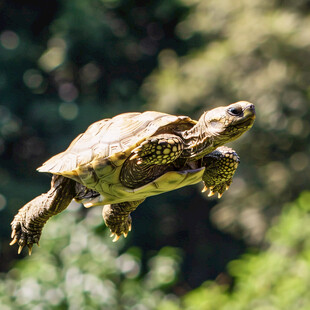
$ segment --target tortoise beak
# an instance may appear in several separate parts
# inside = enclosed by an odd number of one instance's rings
[[[255,106],[252,104],[248,104],[250,105],[246,106],[243,112],[243,114],[244,118],[249,119],[247,118],[252,118],[254,120],[256,115],[255,114]]]

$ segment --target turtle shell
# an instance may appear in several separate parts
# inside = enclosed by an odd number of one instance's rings
[[[38,168],[38,171],[61,175],[72,179],[98,192],[106,197],[105,202],[118,202],[132,200],[136,200],[137,193],[137,189],[133,190],[124,187],[119,180],[119,176],[121,168],[126,159],[131,155],[131,151],[151,136],[163,133],[171,133],[188,129],[194,126],[197,122],[186,116],[177,116],[151,111],[141,113],[126,113],[118,115],[110,119],[104,119],[93,124],[82,134],[79,135],[70,145],[67,150],[53,157]],[[147,184],[143,189],[144,194],[139,198],[147,196]],[[161,188],[158,194],[168,190]],[[127,193],[133,193],[132,197],[126,197]]]

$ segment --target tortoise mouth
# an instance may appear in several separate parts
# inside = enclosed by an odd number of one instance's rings
[[[251,115],[253,116],[250,116],[245,119],[244,119],[237,124],[240,125],[242,127],[251,127],[253,124],[255,120],[255,115]]]
[[[247,117],[255,119],[256,114],[255,110],[255,106],[252,104],[248,105],[243,111],[243,113],[244,117],[249,118]]]
[[[234,125],[235,125],[242,127],[250,127],[252,126],[254,122],[256,117],[255,108],[253,104],[251,104],[244,108],[243,113],[243,117],[237,121]]]

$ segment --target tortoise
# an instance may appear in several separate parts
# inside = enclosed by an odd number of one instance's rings
[[[12,240],[10,244],[19,244],[18,253],[27,245],[30,256],[33,244],[38,244],[44,224],[51,217],[63,211],[73,199],[84,204],[84,207],[103,206],[103,219],[114,237],[113,241],[117,241],[122,234],[126,237],[132,226],[131,212],[148,197],[159,194],[203,181],[204,185],[203,191],[210,189],[209,196],[218,193],[219,199],[230,185],[240,159],[234,150],[223,145],[238,138],[252,126],[255,118],[255,109],[252,103],[241,101],[227,106],[215,108],[202,114],[198,121],[193,120],[187,116],[177,116],[153,111],[124,113],[109,119],[104,119],[94,123],[71,143],[67,150],[51,158],[38,168],[39,172],[52,173],[51,190],[35,198],[20,209],[12,221]]]

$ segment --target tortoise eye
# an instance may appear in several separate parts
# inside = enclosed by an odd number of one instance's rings
[[[242,107],[240,106],[233,106],[235,107],[231,107],[228,109],[228,113],[233,116],[241,116],[243,112]]]

